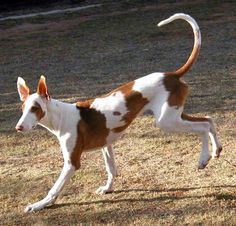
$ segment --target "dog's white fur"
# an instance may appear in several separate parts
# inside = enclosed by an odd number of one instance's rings
[[[112,145],[123,133],[125,129],[136,116],[147,110],[152,110],[156,119],[156,125],[162,129],[169,132],[192,132],[199,133],[202,138],[202,149],[199,161],[199,168],[204,168],[207,164],[210,158],[208,145],[209,135],[212,143],[212,157],[218,157],[222,148],[218,140],[213,122],[210,118],[194,118],[183,115],[183,107],[184,101],[178,100],[181,96],[175,94],[175,90],[171,90],[172,76],[175,82],[189,69],[197,56],[201,43],[201,35],[197,24],[193,18],[185,14],[176,14],[169,18],[159,23],[159,26],[166,24],[177,19],[182,19],[187,21],[192,26],[194,34],[194,49],[187,63],[172,75],[161,73],[153,73],[133,81],[132,86],[128,84],[126,89],[121,87],[107,95],[93,100],[89,106],[81,109],[78,104],[70,104],[61,102],[50,98],[46,84],[45,78],[41,76],[38,86],[38,92],[30,95],[29,89],[24,80],[19,77],[17,82],[17,86],[21,101],[24,101],[23,114],[16,126],[17,130],[23,132],[28,131],[38,124],[46,128],[58,137],[64,158],[64,166],[58,179],[46,197],[40,201],[27,206],[25,211],[30,212],[39,210],[50,204],[54,203],[62,189],[74,173],[80,166],[79,160],[81,153],[77,151],[78,157],[75,165],[72,160],[75,151],[75,147],[79,146],[78,141],[78,123],[86,119],[84,115],[83,110],[88,111],[92,114],[94,110],[101,119],[105,118],[104,127],[108,132],[104,137],[105,141],[102,150],[108,175],[108,179],[106,185],[98,188],[96,192],[100,194],[104,194],[113,190],[113,182],[117,172],[116,169]],[[137,100],[132,99],[133,96],[138,98],[144,102],[143,107],[137,108],[138,110],[134,115],[127,115],[132,111],[132,107],[128,107],[128,100],[131,106],[135,100],[135,106],[139,104]],[[184,83],[180,82],[181,83],[177,90],[185,88]],[[164,82],[167,76],[171,79],[169,84]],[[175,99],[170,99],[170,95],[177,95]],[[93,142],[93,137],[88,138]],[[98,148],[99,144],[92,147]],[[130,122],[126,120],[129,116]],[[91,118],[88,123],[95,118]]]

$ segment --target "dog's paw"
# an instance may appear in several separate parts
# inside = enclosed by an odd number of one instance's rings
[[[107,186],[103,186],[99,187],[96,191],[96,194],[103,195],[103,194],[112,193],[113,191],[113,189],[111,188],[107,188]]]
[[[41,205],[38,203],[33,203],[35,204],[31,204],[26,207],[24,211],[25,213],[29,213],[37,211],[43,209],[45,205]]]
[[[198,169],[204,169],[207,165],[209,162],[209,161],[211,158],[212,157],[208,156],[202,159],[200,159],[198,167]]]
[[[33,212],[39,210],[35,207],[34,207],[33,203],[32,205],[28,205],[24,210],[25,213],[28,213]]]

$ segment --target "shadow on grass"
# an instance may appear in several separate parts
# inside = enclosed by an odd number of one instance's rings
[[[185,192],[193,190],[203,189],[212,188],[236,188],[236,185],[226,185],[222,186],[218,185],[219,186],[210,186],[194,187],[178,188],[162,189],[127,189],[114,191],[113,193],[119,193],[136,192]]]
[[[123,225],[132,224],[135,222],[141,225],[149,225],[155,222],[163,223],[163,221],[173,220],[180,223],[186,219],[191,218],[191,221],[197,219],[197,222],[205,222],[206,219],[200,217],[206,213],[210,217],[208,220],[217,215],[227,212],[227,217],[233,221],[235,220],[233,213],[235,208],[234,203],[236,199],[235,195],[228,194],[219,190],[219,194],[215,191],[209,194],[200,194],[200,190],[196,195],[185,195],[184,192],[192,191],[201,189],[216,188],[222,189],[226,188],[235,188],[236,186],[226,185],[224,186],[215,186],[163,189],[136,189],[120,190],[113,193],[118,194],[133,192],[138,198],[128,197],[129,198],[106,199],[84,202],[73,202],[60,204],[56,204],[47,208],[46,211],[52,212],[46,217],[46,221],[53,225],[58,222],[58,219],[75,224],[81,223],[90,224],[112,224]],[[138,197],[138,192],[146,192],[153,193],[150,198],[142,197]],[[223,205],[221,209],[219,213],[219,205]],[[164,194],[156,195],[154,194],[164,192]]]
[[[184,199],[205,198],[214,198],[218,200],[236,200],[236,195],[224,194],[218,194],[214,193],[205,195],[184,195],[183,192],[193,191],[195,190],[213,188],[236,188],[236,185],[227,185],[225,186],[215,186],[195,187],[185,188],[157,189],[136,189],[118,190],[113,192],[113,194],[120,194],[125,193],[123,194],[132,193],[137,193],[141,192],[152,193],[160,193],[164,192],[169,193],[169,194],[156,197],[152,198],[119,198],[115,200],[113,199],[105,199],[93,201],[83,202],[77,202],[79,203],[74,202],[58,204],[55,204],[46,208],[50,209],[56,209],[64,207],[72,206],[73,205],[77,205],[82,206],[80,205],[101,204],[110,204],[126,202],[130,203],[135,202],[147,202],[164,201],[168,201],[168,200],[172,201]]]

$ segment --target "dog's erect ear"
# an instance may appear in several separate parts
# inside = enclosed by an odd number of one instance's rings
[[[50,98],[50,94],[49,96],[48,89],[46,84],[46,80],[44,76],[42,75],[40,78],[39,82],[38,83],[37,92],[41,97],[47,99],[45,100],[49,100]]]
[[[17,88],[20,98],[20,99],[23,103],[30,94],[30,91],[23,78],[19,77],[18,76],[17,84]]]

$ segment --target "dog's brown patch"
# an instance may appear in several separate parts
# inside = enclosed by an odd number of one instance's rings
[[[86,101],[84,102],[79,102],[76,104],[78,109],[80,113],[81,118],[78,124],[77,129],[77,140],[76,145],[72,153],[71,158],[72,163],[76,168],[77,170],[80,166],[80,157],[83,151],[84,151],[97,148],[102,147],[106,145],[106,139],[109,134],[110,130],[106,127],[106,120],[105,115],[95,109],[91,108],[90,107],[92,101]]]
[[[187,84],[182,81],[178,78],[177,77],[165,74],[165,76],[163,80],[163,83],[167,91],[169,91],[169,93],[168,102],[169,106],[173,106],[180,107],[184,105],[186,98],[188,94],[188,88]]]
[[[42,109],[39,103],[35,101],[34,100],[32,107],[31,105],[30,111],[36,115],[38,121],[39,121],[44,117],[45,113]]]
[[[126,129],[131,123],[138,114],[142,109],[148,102],[148,100],[142,96],[143,95],[139,92],[132,90],[133,87],[135,82],[133,81],[132,81],[120,87],[113,91],[114,92],[120,91],[124,94],[125,98],[126,105],[128,112],[123,116],[122,121],[126,122],[125,123],[125,125],[113,129],[113,132],[119,133]]]
[[[90,108],[91,105],[94,100],[95,99],[88,99],[90,100],[78,101],[76,104],[76,106],[79,107]]]

